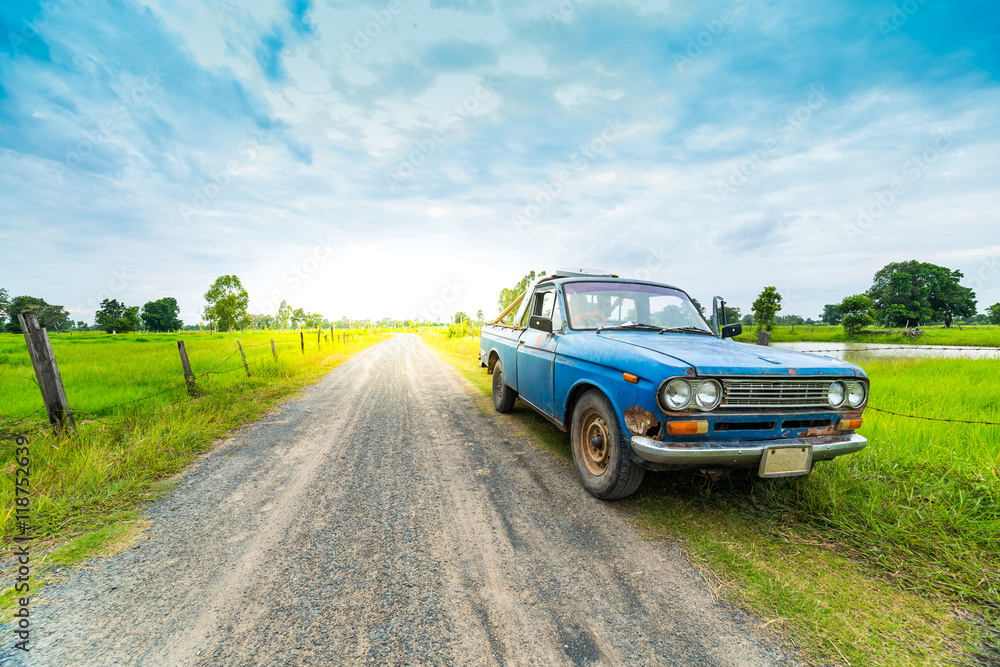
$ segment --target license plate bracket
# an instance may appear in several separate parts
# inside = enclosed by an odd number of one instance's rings
[[[759,476],[763,478],[775,478],[807,475],[811,472],[812,464],[812,447],[808,445],[771,445],[764,449],[759,468]]]

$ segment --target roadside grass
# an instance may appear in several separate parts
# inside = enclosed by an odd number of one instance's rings
[[[314,332],[302,354],[298,335],[284,334],[277,361],[273,358],[269,340],[277,334],[183,336],[195,373],[203,372],[225,356],[236,353],[215,369],[223,374],[198,377],[198,397],[187,397],[175,336],[155,342],[128,336],[79,337],[69,340],[53,336],[53,347],[71,407],[77,411],[77,435],[54,435],[40,406],[41,399],[21,336],[0,336],[0,433],[23,433],[29,437],[31,456],[31,535],[34,541],[33,561],[68,565],[104,552],[137,528],[137,507],[170,489],[169,477],[185,469],[199,454],[238,427],[257,420],[284,399],[323,376],[352,355],[388,337],[354,332],[348,343],[328,341],[318,349]],[[0,527],[0,546],[7,554],[18,530],[14,508],[15,446],[13,440],[0,442],[0,497],[4,498]],[[162,395],[116,407],[120,402],[145,397],[177,382],[183,386]],[[244,346],[251,375],[247,377],[234,340],[239,337]],[[14,590],[7,586],[0,601],[8,601]]]
[[[706,576],[717,580],[721,593],[786,630],[811,662],[818,664],[943,664],[978,658],[986,665],[1000,656],[1000,521],[1000,427],[915,420],[867,410],[861,433],[870,439],[868,448],[852,456],[822,463],[806,478],[764,480],[744,470],[715,481],[690,473],[649,473],[637,495],[618,503],[634,512],[636,522],[654,535],[682,537],[694,563],[706,567]],[[994,360],[908,359],[862,362],[873,382],[872,406],[901,413],[940,418],[1000,422],[1000,369]],[[490,377],[478,365],[478,338],[450,338],[429,332],[423,339],[488,398],[491,391]],[[545,448],[569,459],[568,437],[520,402],[513,416],[541,440]]]
[[[771,343],[796,342],[820,342],[859,343],[867,345],[888,344],[968,346],[987,347],[1000,347],[1000,326],[994,325],[960,326],[954,325],[950,328],[923,326],[919,328],[925,333],[914,340],[901,333],[893,334],[848,336],[841,326],[817,325],[797,325],[793,326],[775,326],[772,332]],[[751,343],[756,342],[757,333],[753,326],[746,326],[742,335],[733,339],[739,342]]]

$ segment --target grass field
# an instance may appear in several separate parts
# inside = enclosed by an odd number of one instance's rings
[[[920,327],[924,334],[913,340],[902,334],[847,336],[841,326],[817,325],[798,325],[794,326],[776,326],[772,332],[771,342],[849,342],[873,345],[884,344],[948,345],[955,346],[1000,347],[1000,326],[994,325],[979,325],[975,328],[968,326],[958,327],[954,325],[948,329],[939,326],[933,329],[929,327]],[[758,334],[753,327],[745,326],[743,334],[735,339],[740,342],[755,342]]]
[[[649,474],[637,494],[619,504],[635,512],[636,521],[654,534],[683,538],[694,562],[732,598],[787,631],[816,664],[943,664],[962,654],[983,656],[986,665],[1000,660],[999,635],[988,636],[1000,617],[1000,427],[914,420],[868,410],[862,431],[871,444],[859,454],[818,465],[810,477],[761,481],[754,473],[735,473],[716,482],[695,474]],[[873,387],[871,405],[895,412],[953,419],[1000,422],[1000,363],[987,360],[910,360],[865,362]],[[444,358],[452,363],[487,397],[490,393],[489,377],[478,365],[478,338],[429,334],[423,338]],[[556,455],[569,459],[568,437],[519,402],[514,414]]]
[[[50,337],[70,406],[76,413],[78,436],[57,437],[48,426],[22,335],[0,334],[0,434],[27,433],[31,442],[31,501],[32,533],[46,551],[49,562],[64,563],[77,561],[100,552],[135,524],[139,504],[165,491],[163,481],[189,464],[197,454],[238,426],[256,420],[283,399],[318,378],[356,352],[387,337],[354,332],[347,341],[317,340],[316,333],[305,333],[305,353],[301,351],[299,334],[181,334],[197,379],[198,397],[189,398],[185,389],[176,335],[149,335],[63,334]],[[13,441],[0,441],[0,497],[4,498],[0,545],[8,545],[17,528],[12,504],[15,463]],[[235,339],[242,342],[251,374],[248,378]],[[270,339],[276,340],[277,359],[272,355]]]

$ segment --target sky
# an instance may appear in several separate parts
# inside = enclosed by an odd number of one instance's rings
[[[1000,300],[1000,12],[994,2],[687,0],[563,0],[500,3],[489,0],[46,0],[4,0],[0,6],[0,288],[63,305],[75,320],[91,321],[102,298],[134,305],[173,295],[189,325],[199,322],[205,293],[219,275],[236,274],[250,293],[250,312],[274,314],[280,301],[331,317],[436,319],[460,311],[496,314],[498,293],[531,270],[594,268],[682,287],[704,304],[717,294],[746,311],[763,286],[774,285],[784,297],[782,313],[817,318],[823,306],[869,288],[874,272],[890,262],[915,259],[962,270],[982,309]]]

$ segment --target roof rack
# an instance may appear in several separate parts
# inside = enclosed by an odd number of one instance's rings
[[[551,277],[557,278],[570,277],[605,277],[616,278],[620,277],[616,274],[597,269],[580,268],[578,269],[561,269],[556,271]]]

